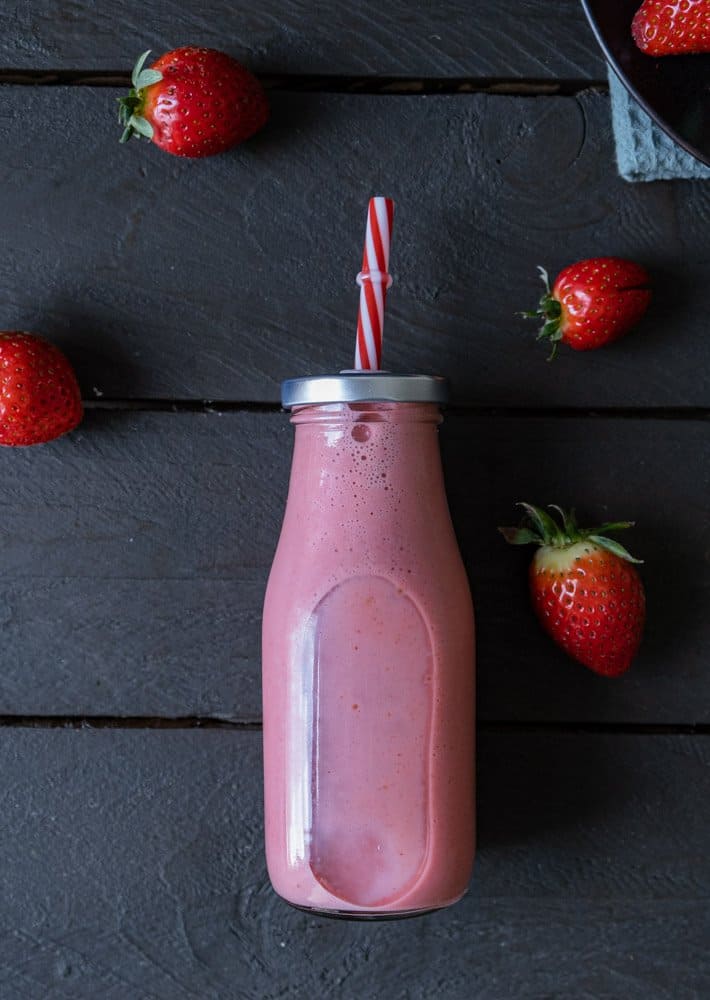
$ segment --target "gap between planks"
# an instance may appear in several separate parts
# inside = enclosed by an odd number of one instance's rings
[[[259,77],[265,89],[278,91],[412,96],[423,95],[462,95],[476,93],[504,96],[574,96],[590,89],[602,92],[608,91],[608,83],[604,80],[586,79],[528,79],[493,77],[441,77],[428,78],[414,77],[281,74],[263,74]],[[85,70],[79,69],[43,70],[0,68],[0,84],[35,86],[84,86],[121,88],[130,87],[130,72],[123,70]]]
[[[170,718],[150,716],[104,716],[42,715],[36,716],[14,715],[1,715],[0,728],[73,729],[182,730],[202,729],[240,731],[262,731],[261,721],[247,720],[230,720],[198,716],[189,716]],[[583,722],[519,722],[512,720],[482,720],[477,723],[477,732],[509,733],[625,735],[710,735],[710,723],[663,723]]]
[[[473,404],[455,403],[446,407],[447,414],[520,419],[537,418],[584,418],[682,420],[707,421],[710,417],[710,407],[679,406],[669,407],[620,407],[616,406],[591,408],[563,407],[520,407],[482,406]],[[277,402],[193,399],[98,399],[84,399],[84,405],[87,410],[127,410],[151,412],[190,413],[278,413],[283,411]]]

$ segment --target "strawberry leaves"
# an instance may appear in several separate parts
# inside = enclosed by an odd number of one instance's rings
[[[634,522],[630,521],[609,522],[593,529],[582,529],[577,524],[574,511],[566,511],[556,505],[549,505],[549,509],[557,511],[559,522],[543,509],[527,503],[519,503],[526,513],[521,525],[517,527],[498,527],[500,532],[508,543],[514,545],[534,544],[554,548],[564,548],[586,539],[627,562],[639,564],[643,561],[635,558],[617,540],[606,537],[606,533],[627,529],[634,526]]]
[[[144,89],[162,80],[162,73],[154,69],[145,69],[144,66],[151,50],[146,50],[138,59],[133,69],[131,78],[133,86],[128,95],[118,99],[119,107],[119,123],[125,127],[119,142],[124,143],[134,136],[141,136],[152,140],[154,133],[153,125],[142,115],[145,97],[143,93]]]
[[[530,529],[522,527],[517,528],[513,527],[499,527],[498,529],[508,543],[512,545],[540,544],[539,535],[534,531]]]
[[[162,80],[162,73],[156,70],[143,68],[151,50],[148,50],[140,56],[135,65],[132,72],[132,78],[133,88],[137,91]]]
[[[642,564],[643,560],[637,559],[631,555],[625,547],[615,540],[596,534],[587,534],[584,537],[609,552],[626,561],[636,564]]]
[[[154,134],[153,126],[143,117],[134,113],[130,115],[127,121],[121,121],[126,127],[119,141],[123,144],[136,134],[148,139],[152,139]]]
[[[528,319],[542,319],[543,323],[538,332],[537,340],[547,339],[552,343],[552,349],[547,361],[553,360],[556,355],[558,342],[563,339],[562,322],[562,307],[560,302],[554,297],[550,287],[548,271],[543,266],[538,266],[538,271],[545,287],[545,291],[541,298],[537,309],[521,312],[521,316]]]

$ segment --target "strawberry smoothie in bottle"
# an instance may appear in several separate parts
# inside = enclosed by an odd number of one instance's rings
[[[444,906],[460,898],[469,881],[474,847],[473,793],[474,636],[470,591],[447,509],[437,438],[444,384],[435,378],[367,373],[291,381],[284,386],[284,405],[292,407],[296,436],[288,504],[267,591],[263,624],[264,740],[267,862],[273,886],[288,902],[322,911],[375,916],[415,913]]]
[[[282,401],[295,427],[295,444],[286,513],[266,593],[263,620],[263,688],[266,850],[269,874],[276,892],[296,906],[339,916],[380,918],[410,915],[446,906],[462,896],[469,881],[474,855],[474,629],[471,596],[446,502],[438,443],[439,407],[446,399],[446,381],[430,375],[395,375],[378,370],[392,205],[378,198],[371,205],[365,256],[355,372],[288,380],[282,387]]]

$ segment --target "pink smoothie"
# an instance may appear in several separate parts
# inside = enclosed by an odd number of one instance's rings
[[[438,446],[439,410],[431,404],[385,403],[306,406],[295,411],[296,439],[287,510],[266,596],[263,625],[263,674],[266,846],[269,874],[276,891],[291,903],[320,910],[378,915],[414,912],[444,906],[462,896],[470,876],[474,847],[474,681],[473,617],[469,590],[446,504]]]

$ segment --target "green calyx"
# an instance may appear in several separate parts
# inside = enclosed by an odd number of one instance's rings
[[[558,516],[557,520],[541,508],[525,503],[518,503],[525,512],[524,520],[519,527],[500,527],[499,530],[508,543],[515,545],[533,544],[555,548],[564,548],[583,540],[587,540],[615,555],[631,563],[639,563],[643,561],[634,558],[623,546],[613,539],[605,537],[605,533],[618,531],[633,527],[634,523],[630,521],[610,522],[591,529],[582,529],[577,524],[574,511],[567,512],[555,505],[549,505],[549,509],[556,511]]]
[[[563,338],[562,321],[562,305],[552,294],[547,271],[539,265],[538,270],[545,287],[545,292],[541,298],[537,309],[532,311],[526,311],[519,314],[525,318],[544,320],[539,330],[537,340],[545,339],[552,343],[552,350],[547,359],[549,361],[553,360],[556,354],[558,342]]]
[[[143,68],[151,50],[147,50],[138,59],[133,69],[131,78],[133,86],[128,95],[118,99],[119,109],[119,122],[124,128],[119,142],[124,143],[134,136],[152,139],[154,131],[152,124],[142,115],[145,99],[144,89],[162,80],[162,74],[157,70]]]

